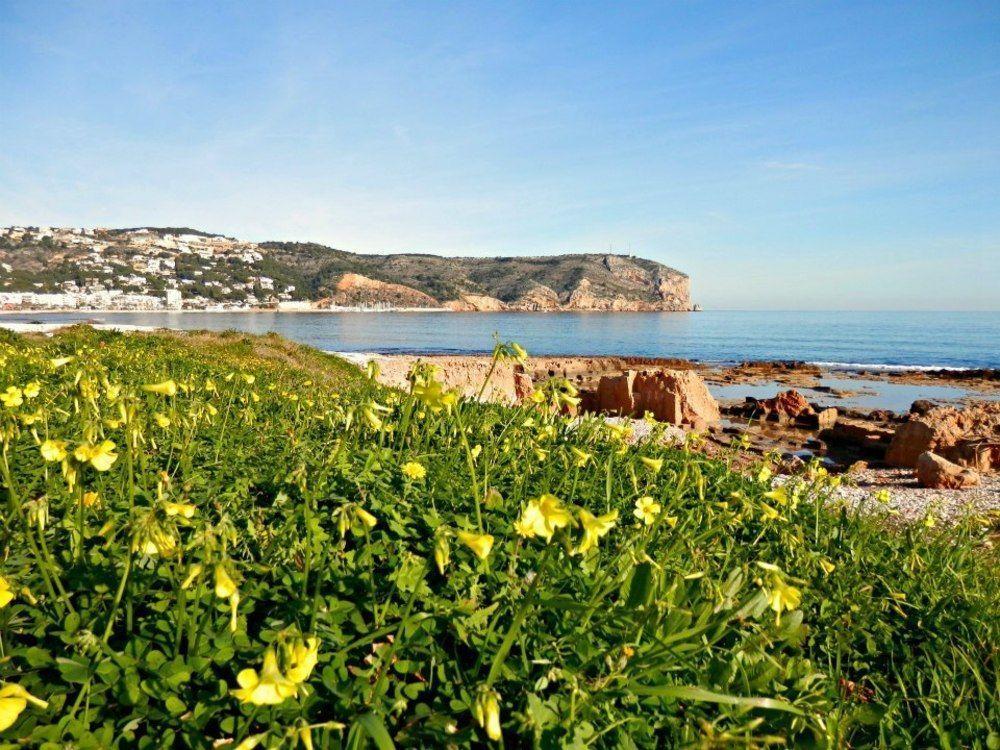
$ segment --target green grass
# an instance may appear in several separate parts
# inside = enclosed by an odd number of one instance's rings
[[[830,478],[813,469],[776,494],[764,472],[741,473],[692,449],[629,444],[597,420],[568,421],[549,406],[573,398],[559,382],[546,389],[545,402],[520,409],[455,402],[419,372],[414,395],[383,390],[343,361],[274,337],[222,334],[119,335],[76,329],[51,339],[6,336],[0,342],[1,501],[4,505],[1,574],[12,596],[0,613],[0,724],[0,745],[39,747],[294,747],[308,736],[315,747],[493,745],[491,715],[506,747],[1000,747],[997,646],[1000,641],[1000,583],[988,523],[972,518],[950,529],[915,526],[890,531],[876,504],[859,512],[829,504]],[[264,693],[232,693],[242,669],[260,670],[269,648],[277,655],[279,703],[255,706]],[[573,522],[554,529],[551,540],[529,534],[525,507],[549,493]],[[584,510],[608,521],[594,548],[582,553]],[[113,441],[111,466],[75,449]],[[303,667],[299,651],[316,637],[318,663]],[[14,684],[48,705],[18,703]],[[409,479],[401,469],[419,462],[427,476]],[[647,525],[633,513],[640,497],[650,509]]]

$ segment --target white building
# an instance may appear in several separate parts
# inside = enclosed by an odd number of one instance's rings
[[[168,309],[182,309],[182,294],[180,290],[176,289],[167,289],[165,292],[165,304]]]

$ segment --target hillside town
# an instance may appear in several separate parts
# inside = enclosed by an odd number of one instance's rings
[[[297,296],[295,284],[283,283],[262,271],[264,256],[255,244],[216,235],[147,229],[121,230],[13,226],[0,229],[0,310],[237,310],[267,307],[282,309],[308,309],[311,305]]]
[[[60,228],[45,226],[0,227],[0,310],[149,311],[179,310],[378,311],[449,311],[490,312],[513,311],[633,311],[684,312],[698,309],[691,301],[689,276],[673,268],[641,257],[600,253],[568,253],[542,256],[450,257],[421,253],[361,254],[309,242],[250,242],[189,228],[145,227],[120,229]]]

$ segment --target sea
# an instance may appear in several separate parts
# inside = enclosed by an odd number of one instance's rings
[[[1000,368],[1000,312],[749,311],[707,311],[691,313],[597,313],[308,312],[181,312],[77,313],[4,313],[0,323],[37,321],[49,323],[74,320],[181,329],[237,330],[255,333],[273,332],[326,351],[398,353],[479,353],[491,350],[496,339],[518,341],[530,354],[623,355],[683,358],[708,363],[727,363],[751,360],[794,360],[818,363],[829,369],[867,369]]]

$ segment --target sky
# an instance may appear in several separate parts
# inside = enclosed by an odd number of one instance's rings
[[[356,3],[0,1],[0,225],[107,226],[189,226],[251,240],[309,240],[361,252],[421,251],[452,255],[514,255],[614,251],[655,259],[691,274],[694,301],[716,309],[1000,309],[1000,5],[996,2],[710,2]]]

